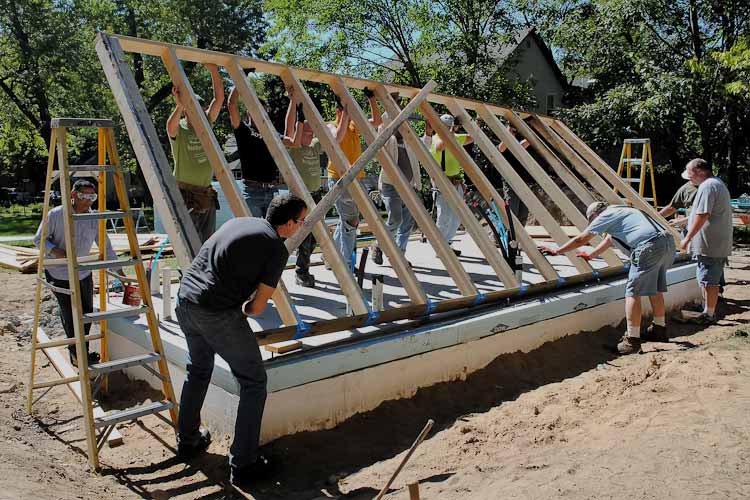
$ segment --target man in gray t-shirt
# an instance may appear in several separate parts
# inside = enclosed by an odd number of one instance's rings
[[[698,187],[689,218],[687,234],[680,244],[681,249],[689,249],[697,263],[696,274],[704,295],[704,310],[702,315],[690,320],[702,324],[715,323],[715,312],[724,265],[732,250],[732,212],[729,191],[721,180],[713,176],[711,168],[705,160],[699,158],[690,161],[686,166],[686,173],[690,181]]]

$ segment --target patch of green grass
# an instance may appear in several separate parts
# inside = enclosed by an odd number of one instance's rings
[[[41,204],[32,204],[27,206],[17,205],[0,208],[0,236],[10,236],[14,235],[25,236],[34,234],[41,220],[42,212]]]

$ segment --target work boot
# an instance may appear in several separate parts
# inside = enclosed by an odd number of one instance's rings
[[[641,346],[641,339],[637,337],[632,337],[625,335],[620,339],[620,341],[617,345],[617,351],[622,355],[626,355],[640,352]]]
[[[669,338],[667,332],[666,326],[651,324],[645,331],[642,335],[641,338],[642,341],[653,342],[669,342]]]
[[[179,437],[178,435],[177,458],[182,461],[187,461],[201,454],[207,450],[211,442],[211,437],[210,432],[206,429],[200,429],[200,437],[197,443],[193,444],[188,444],[180,441]]]
[[[379,246],[375,246],[373,250],[372,260],[375,264],[379,265],[383,265],[384,260],[383,259],[383,253],[380,247]]]
[[[240,486],[249,484],[256,481],[266,479],[272,471],[273,467],[271,462],[266,457],[259,455],[257,460],[252,464],[242,467],[230,466],[230,483],[235,486]]]
[[[304,287],[311,288],[315,288],[315,278],[308,272],[303,273],[297,272],[295,279],[296,284]]]
[[[95,352],[88,352],[88,365],[96,364],[100,362],[100,357],[99,353]],[[78,363],[76,353],[73,349],[69,351],[70,357],[70,361],[73,366],[78,367]]]
[[[688,323],[700,325],[710,325],[716,323],[717,319],[715,315],[710,316],[706,313],[702,313],[700,316],[687,318],[686,321]]]

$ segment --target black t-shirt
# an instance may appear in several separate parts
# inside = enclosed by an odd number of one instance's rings
[[[234,130],[235,137],[240,159],[243,179],[267,183],[274,182],[277,180],[278,170],[274,161],[262,137],[259,132],[252,128],[247,126],[246,122],[241,122],[239,126]]]
[[[259,283],[276,288],[288,258],[288,253],[282,239],[268,221],[259,218],[241,217],[232,219],[222,225],[204,244],[183,277],[178,294],[179,298],[210,309],[222,310],[241,306],[257,288]]]

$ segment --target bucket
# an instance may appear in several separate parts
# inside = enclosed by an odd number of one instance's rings
[[[125,285],[124,289],[123,300],[123,304],[135,307],[140,306],[141,302],[141,298],[138,287],[135,285]]]

